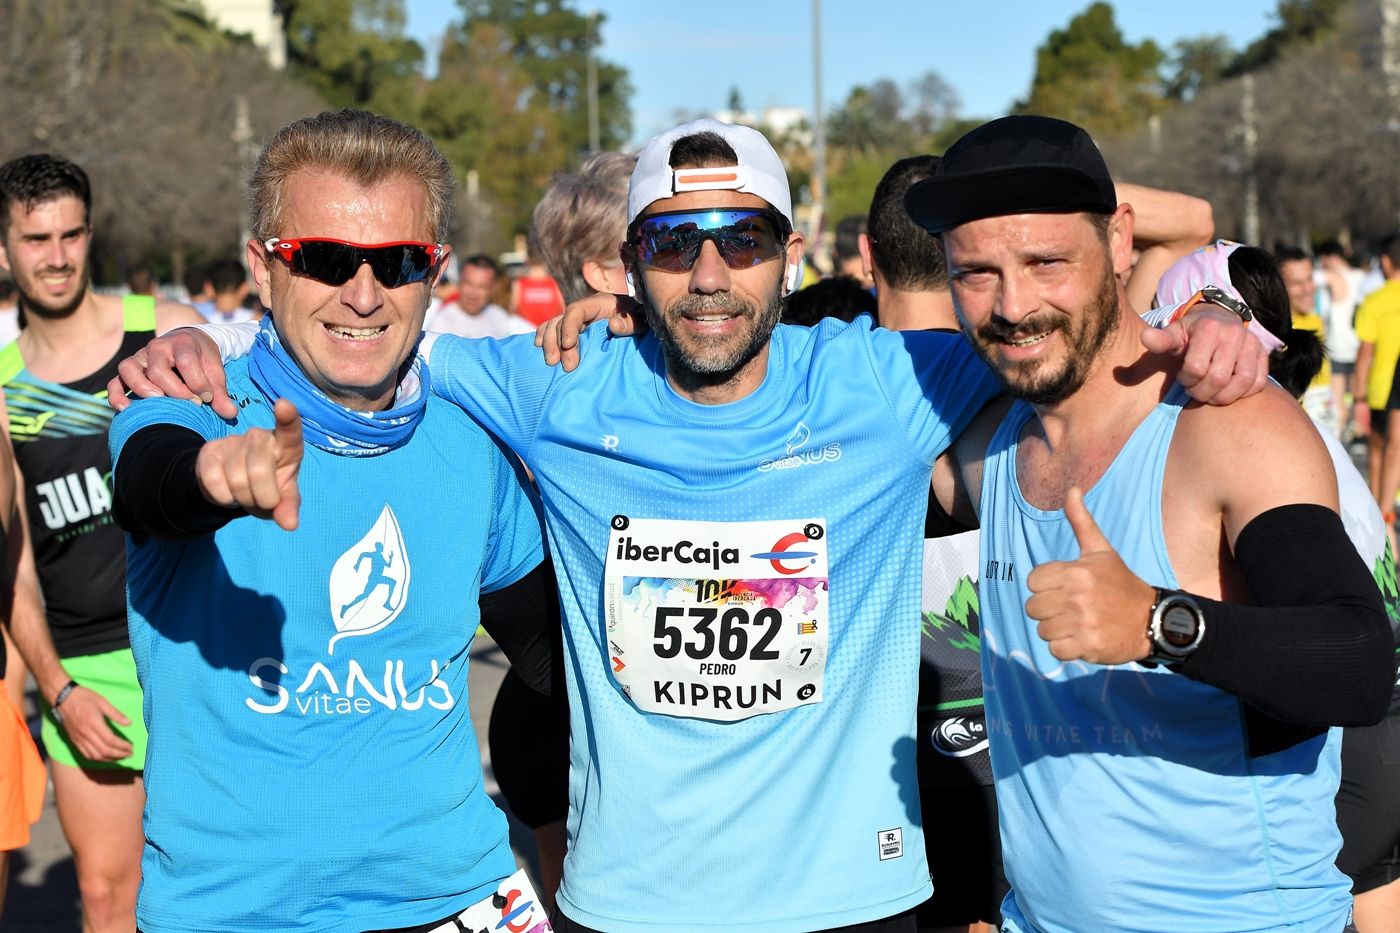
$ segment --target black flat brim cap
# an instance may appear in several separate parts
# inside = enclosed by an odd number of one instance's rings
[[[931,233],[941,233],[972,220],[1024,213],[1113,213],[1117,206],[1116,190],[1100,153],[1087,132],[1073,124],[1052,118],[1026,115],[1002,118],[974,129],[951,146],[941,160],[937,174],[911,187],[905,198],[906,208],[913,220]]]

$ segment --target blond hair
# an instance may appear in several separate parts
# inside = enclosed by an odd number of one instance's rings
[[[543,261],[568,302],[576,301],[593,293],[582,275],[583,264],[590,260],[620,262],[619,248],[626,235],[626,202],[630,177],[636,163],[636,156],[615,152],[596,154],[587,159],[576,174],[557,177],[534,210],[531,247]]]
[[[363,110],[349,108],[301,119],[282,128],[262,148],[248,183],[250,222],[254,236],[260,240],[296,232],[279,231],[287,178],[301,170],[328,170],[345,176],[367,187],[393,177],[406,177],[422,182],[428,197],[429,220],[435,241],[444,243],[449,231],[454,183],[451,164],[419,129]]]

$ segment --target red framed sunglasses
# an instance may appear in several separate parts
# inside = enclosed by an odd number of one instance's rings
[[[341,286],[353,277],[362,263],[369,265],[375,278],[387,289],[423,281],[431,276],[446,253],[445,245],[413,241],[398,241],[374,244],[360,244],[332,238],[274,238],[264,241],[267,251],[283,260],[295,272],[331,286]]]

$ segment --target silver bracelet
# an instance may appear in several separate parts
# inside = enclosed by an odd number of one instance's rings
[[[79,685],[75,681],[71,680],[60,689],[50,708],[56,722],[61,725],[63,724],[63,717],[59,708]]]

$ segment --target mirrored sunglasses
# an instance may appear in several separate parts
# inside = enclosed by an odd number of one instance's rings
[[[693,267],[706,240],[713,242],[729,269],[739,270],[749,268],[782,255],[789,231],[786,221],[779,212],[769,209],[706,209],[664,212],[644,216],[635,221],[630,239],[638,262],[650,268],[668,272],[687,272]]]

